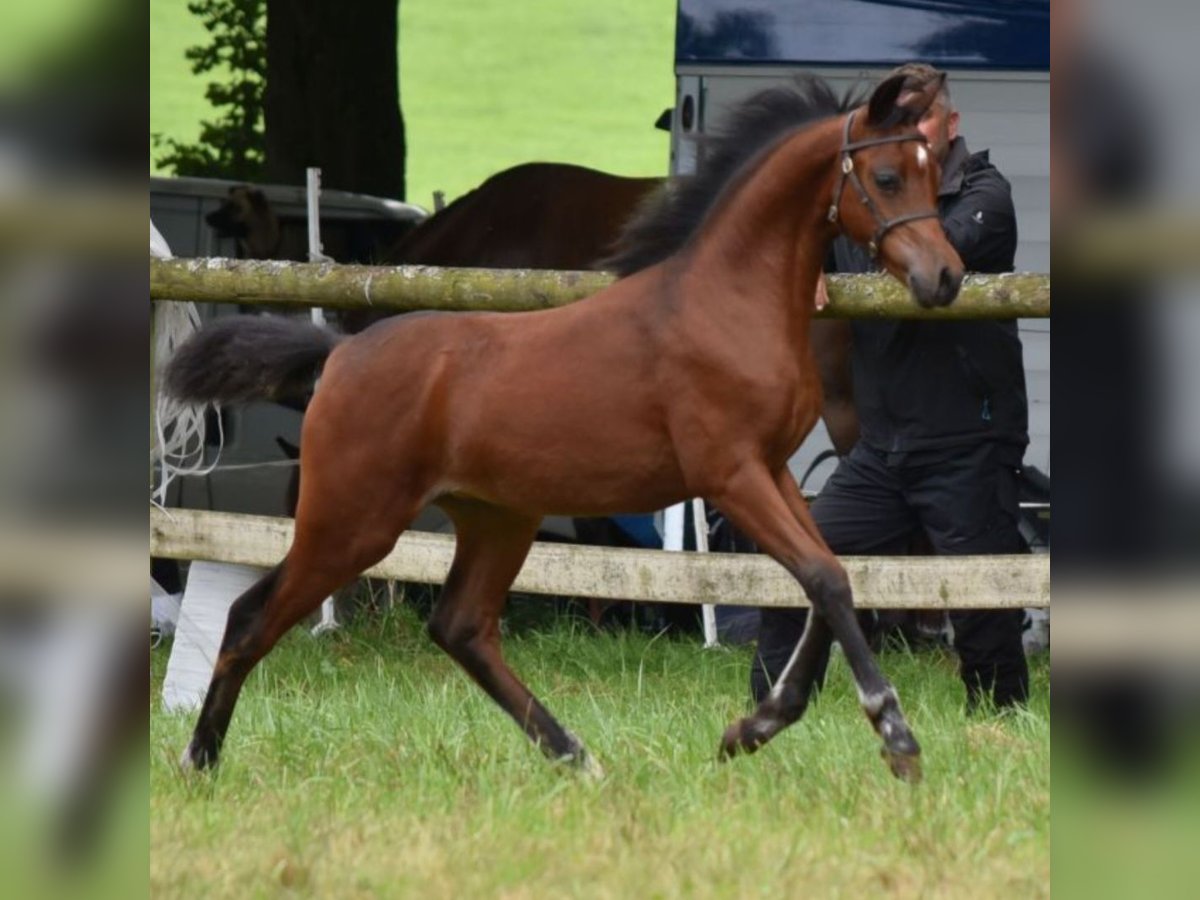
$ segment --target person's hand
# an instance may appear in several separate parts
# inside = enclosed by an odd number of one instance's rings
[[[818,311],[823,310],[828,304],[829,300],[827,292],[827,287],[825,278],[823,273],[820,273],[817,281],[814,300],[815,309]]]

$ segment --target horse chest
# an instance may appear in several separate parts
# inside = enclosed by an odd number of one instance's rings
[[[806,372],[802,366],[777,379],[763,390],[756,417],[760,438],[765,454],[776,462],[785,461],[796,449],[815,424],[820,412],[820,386],[815,372]]]

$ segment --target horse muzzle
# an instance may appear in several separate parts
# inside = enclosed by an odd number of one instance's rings
[[[959,292],[963,276],[962,269],[941,266],[936,272],[929,275],[910,272],[908,278],[908,285],[913,297],[919,305],[926,308],[946,306],[953,302]]]

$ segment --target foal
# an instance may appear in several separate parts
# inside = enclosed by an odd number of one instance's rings
[[[591,516],[653,511],[696,495],[706,498],[796,578],[814,606],[807,631],[773,693],[752,715],[731,725],[720,742],[723,756],[757,749],[804,713],[813,682],[813,663],[834,638],[842,644],[867,715],[896,776],[919,778],[919,746],[856,624],[847,574],[821,538],[786,463],[818,418],[821,393],[809,343],[812,297],[827,245],[839,230],[870,246],[921,306],[946,305],[956,297],[963,269],[936,219],[937,164],[913,127],[937,92],[910,90],[901,76],[879,84],[863,108],[802,126],[785,121],[763,150],[732,172],[698,205],[686,191],[650,210],[625,236],[625,276],[589,299],[559,309],[517,314],[430,314],[391,318],[348,340],[302,321],[262,318],[218,320],[185,344],[167,370],[166,389],[183,400],[233,402],[301,390],[323,363],[322,379],[302,426],[301,485],[293,543],[283,561],[234,602],[205,702],[183,761],[198,768],[215,765],[245,676],[288,629],[339,587],[385,556],[422,506],[434,502],[456,524],[456,555],[428,627],[431,635],[551,758],[592,765],[581,741],[560,725],[504,663],[497,622],[544,514]],[[767,92],[733,117],[733,129],[759,127],[777,111],[778,92]],[[698,217],[681,236],[677,220],[690,208]]]

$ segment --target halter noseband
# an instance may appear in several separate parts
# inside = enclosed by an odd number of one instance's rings
[[[855,112],[851,111],[846,120],[840,154],[841,160],[839,177],[827,218],[830,223],[836,223],[839,217],[839,206],[847,178],[857,191],[863,203],[868,209],[877,225],[875,232],[868,244],[868,251],[873,259],[877,257],[883,237],[892,229],[907,222],[927,218],[938,218],[937,210],[904,214],[886,221],[881,217],[875,204],[855,172],[853,160],[853,152],[867,147],[891,143],[914,141],[925,141],[925,137],[918,132],[882,137],[869,138],[852,142],[849,138]]]

